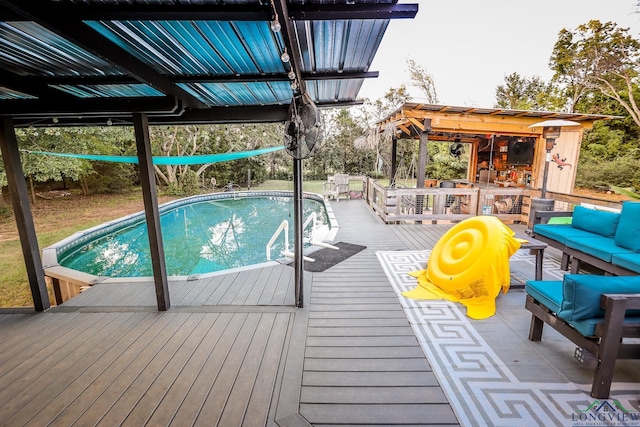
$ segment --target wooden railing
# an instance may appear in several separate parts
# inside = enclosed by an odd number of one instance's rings
[[[374,180],[369,179],[367,183],[367,201],[376,213],[386,222],[417,222],[430,223],[440,221],[456,221],[478,215],[494,215],[506,222],[521,221],[523,217],[522,207],[528,197],[527,190],[514,187],[500,188],[489,187],[485,188],[388,188],[381,185]]]
[[[481,215],[494,215],[506,223],[520,222],[527,225],[530,221],[531,197],[540,197],[539,191],[515,187],[435,188],[391,188],[383,186],[376,181],[365,177],[365,194],[367,202],[378,215],[387,223],[419,222],[426,223],[436,223],[440,221],[459,221],[472,216]],[[574,206],[586,203],[620,209],[620,203],[595,198],[548,192],[546,197],[554,200],[554,210],[572,210]]]

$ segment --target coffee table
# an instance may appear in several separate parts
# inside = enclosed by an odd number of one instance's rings
[[[543,266],[544,250],[548,247],[547,243],[540,241],[529,236],[525,234],[516,233],[515,237],[519,239],[525,240],[526,242],[521,243],[521,249],[529,249],[531,254],[535,254],[535,280],[543,280]],[[515,285],[514,288],[523,287]]]

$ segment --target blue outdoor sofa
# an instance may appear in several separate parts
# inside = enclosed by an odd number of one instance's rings
[[[608,276],[584,274],[567,274],[562,281],[527,281],[525,288],[527,294],[525,306],[532,314],[529,336],[530,341],[541,341],[544,323],[552,327],[577,345],[576,358],[582,362],[593,362],[595,369],[591,392],[592,398],[605,399],[609,397],[616,359],[640,359],[640,345],[637,340],[640,336],[640,276]]]
[[[616,275],[635,275],[640,274],[640,202],[627,201],[622,203],[622,209],[620,213],[587,208],[582,206],[576,206],[572,212],[536,212],[533,229],[534,237],[562,251],[563,255],[561,266],[563,270],[567,270],[571,258],[571,273],[579,273],[581,261],[592,265],[608,273]],[[558,216],[572,216],[571,223],[565,224],[537,223],[549,218]]]

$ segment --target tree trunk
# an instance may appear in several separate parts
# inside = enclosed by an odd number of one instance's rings
[[[31,192],[32,204],[34,204],[35,206],[36,201],[36,197],[34,185],[32,176],[29,176],[29,184]]]
[[[81,178],[83,179],[80,179],[80,182],[82,193],[84,196],[88,195],[88,186],[87,182],[85,178]]]
[[[0,187],[0,209],[7,208],[9,207],[9,205],[4,199],[2,194],[2,190]]]

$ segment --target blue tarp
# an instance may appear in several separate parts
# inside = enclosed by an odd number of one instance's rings
[[[240,152],[233,152],[203,155],[183,156],[153,156],[153,164],[158,165],[193,165],[209,163],[216,163],[246,158],[277,151],[283,149],[283,146],[279,146]],[[100,155],[78,154],[60,153],[37,151],[27,151],[27,153],[57,156],[90,160],[125,163],[131,163],[138,164],[138,156],[120,156]]]

